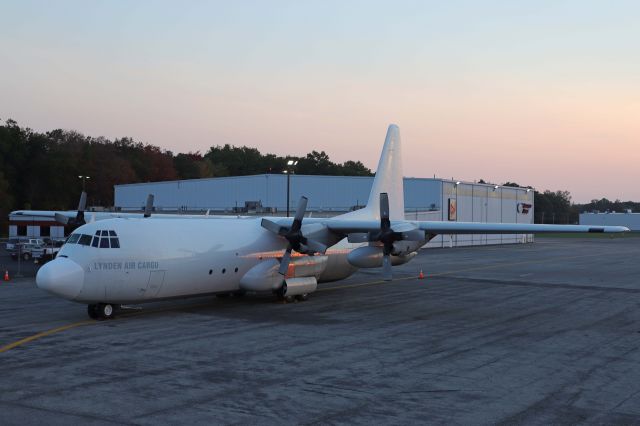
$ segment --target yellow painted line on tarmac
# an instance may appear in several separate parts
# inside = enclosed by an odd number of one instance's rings
[[[4,346],[0,347],[0,353],[2,353],[35,340],[57,333],[71,329],[86,325],[94,324],[96,321],[83,321],[74,323],[44,331],[11,343]]]
[[[23,345],[32,341],[58,333],[86,325],[93,325],[104,324],[106,321],[94,320],[87,320],[69,324],[41,332],[6,345],[1,347],[0,348],[0,353],[2,353]],[[207,306],[211,304],[197,304],[195,305],[190,305],[178,307],[169,307],[144,311],[144,310],[126,313],[120,315],[115,319],[137,316],[144,314],[150,314],[179,309],[190,309]]]

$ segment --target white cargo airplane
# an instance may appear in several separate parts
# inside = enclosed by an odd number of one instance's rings
[[[112,318],[121,304],[148,302],[163,299],[203,295],[254,292],[271,292],[288,301],[295,297],[303,300],[317,288],[317,283],[346,278],[360,268],[383,267],[383,277],[390,281],[392,265],[407,263],[424,244],[438,234],[471,234],[566,232],[626,232],[628,228],[617,226],[594,226],[418,221],[405,220],[400,135],[397,125],[390,124],[367,205],[363,209],[331,218],[304,218],[307,201],[303,196],[297,208],[295,218],[225,217],[139,218],[113,218],[81,225],[71,235],[55,259],[42,267],[36,277],[38,287],[66,299],[88,304],[89,317],[99,319]]]

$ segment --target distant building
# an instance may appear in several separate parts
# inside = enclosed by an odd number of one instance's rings
[[[65,227],[61,224],[55,221],[51,214],[47,215],[43,212],[29,210],[31,211],[14,211],[9,214],[9,237],[39,237],[57,239],[61,239],[65,237]]]
[[[623,213],[613,212],[606,212],[604,213],[581,213],[579,216],[579,221],[580,225],[586,225],[627,226],[631,231],[640,232],[640,213],[635,213],[627,212]]]

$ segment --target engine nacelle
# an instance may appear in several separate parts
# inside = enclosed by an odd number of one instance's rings
[[[280,289],[283,285],[284,277],[278,273],[280,263],[275,259],[269,259],[259,263],[244,274],[240,281],[240,288],[249,291],[270,291]],[[323,273],[327,266],[328,256],[303,256],[291,258],[286,276],[287,280],[304,277],[310,277],[314,279],[317,285],[317,278]]]
[[[372,268],[381,267],[383,262],[383,248],[380,246],[366,246],[355,249],[347,255],[348,262],[352,265],[359,268]],[[391,255],[391,259],[392,265],[400,265],[406,263],[418,254],[414,251],[398,256]]]
[[[279,263],[276,259],[270,259],[259,263],[246,272],[240,280],[239,284],[241,289],[251,291],[270,291],[281,287],[283,280],[283,276],[278,273]]]
[[[315,277],[301,277],[299,278],[287,278],[282,286],[282,295],[286,297],[312,293],[317,290],[317,281]]]

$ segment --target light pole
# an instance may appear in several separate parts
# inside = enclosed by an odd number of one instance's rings
[[[456,216],[455,220],[458,221],[458,212],[459,206],[457,202],[458,202],[458,187],[461,183],[461,181],[456,181],[455,184],[455,201],[456,205],[455,206],[456,212]],[[458,234],[456,234],[455,237],[455,245],[457,248],[458,244]]]
[[[78,175],[78,178],[82,179],[82,187],[83,193],[85,190],[85,180],[90,179],[90,176],[82,175]]]
[[[289,217],[290,213],[290,177],[293,172],[293,167],[297,165],[298,161],[296,160],[288,160],[287,163],[288,168],[284,170],[284,172],[287,176],[287,180],[286,201],[286,217]]]
[[[500,209],[501,209],[500,216],[500,222],[502,222],[502,194],[501,192]],[[499,187],[499,185],[494,185],[493,188],[493,192],[495,193]],[[502,245],[502,234],[500,234],[500,242]],[[497,214],[496,216],[496,221],[497,219]]]

